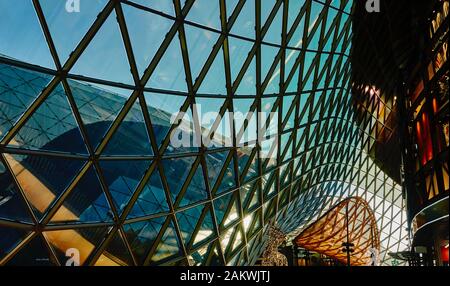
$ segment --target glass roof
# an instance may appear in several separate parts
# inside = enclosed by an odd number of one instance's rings
[[[353,0],[238,0],[212,0],[116,1],[100,0],[80,1],[80,6],[55,0],[13,1],[0,0],[0,234],[0,264],[37,264],[35,257],[47,257],[50,264],[65,265],[67,248],[79,249],[82,264],[95,265],[253,265],[265,249],[267,227],[273,223],[292,238],[343,198],[356,195],[365,199],[374,212],[381,235],[381,261],[389,264],[387,253],[406,249],[405,216],[401,188],[382,172],[365,152],[374,124],[370,121],[364,126],[357,126],[351,106],[350,57],[352,27],[350,15]],[[36,231],[35,224],[43,225],[42,230]],[[99,247],[105,237],[108,244]]]

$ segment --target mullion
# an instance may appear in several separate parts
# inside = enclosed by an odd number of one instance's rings
[[[49,48],[52,57],[55,64],[57,70],[60,71],[62,67],[59,58],[53,41],[43,12],[40,4],[38,0],[32,0],[32,3],[39,20],[42,29]]]
[[[111,241],[118,230],[118,226],[115,226],[109,231],[99,245],[95,246],[94,250],[90,253],[88,257],[86,258],[85,265],[90,266],[94,266],[97,261]]]

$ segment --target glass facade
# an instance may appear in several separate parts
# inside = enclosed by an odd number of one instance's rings
[[[373,212],[379,236],[380,261],[384,266],[393,264],[387,253],[407,249],[406,215],[400,186],[377,166],[369,153],[376,121],[356,122],[351,93],[352,0],[246,0],[126,1],[0,0],[0,265],[65,265],[72,252],[77,252],[82,265],[254,265],[267,246],[269,226],[274,225],[291,240],[340,202],[349,197],[360,197]],[[232,116],[239,112],[245,117]]]

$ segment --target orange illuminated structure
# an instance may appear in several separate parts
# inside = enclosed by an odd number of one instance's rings
[[[380,243],[378,231],[375,218],[372,211],[366,201],[358,197],[351,197],[339,203],[306,229],[298,236],[294,239],[294,243],[298,246],[330,257],[345,263],[347,263],[347,255],[343,250],[343,243],[352,243],[354,251],[351,253],[350,264],[354,266],[372,265],[380,249]]]

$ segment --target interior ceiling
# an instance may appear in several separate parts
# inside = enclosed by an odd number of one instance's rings
[[[352,243],[353,247],[350,247],[353,251],[351,255],[350,264],[354,266],[363,266],[371,265],[373,261],[376,261],[376,257],[372,258],[371,255],[376,255],[380,250],[380,244],[377,226],[373,213],[366,201],[358,197],[353,197],[342,201],[335,206],[324,215],[306,229],[298,236],[294,240],[297,246],[329,256],[342,262],[347,264],[347,255],[343,250],[343,243]]]
[[[380,13],[368,13],[365,8],[366,1],[356,1],[355,6],[353,24],[352,65],[352,76],[354,103],[355,109],[358,115],[359,125],[364,124],[364,120],[368,120],[368,112],[378,119],[378,130],[373,132],[377,142],[369,146],[371,155],[377,162],[379,166],[398,182],[400,182],[399,168],[400,164],[400,152],[396,127],[397,121],[397,109],[394,98],[400,95],[403,84],[421,61],[421,52],[425,41],[427,16],[435,1],[423,0],[385,0],[380,2]],[[391,112],[380,112],[385,106],[389,108]],[[378,96],[374,100],[369,100],[373,92]],[[374,91],[366,90],[367,86]]]
[[[5,190],[8,201],[0,205],[0,230],[8,240],[0,250],[0,265],[40,264],[34,257],[47,257],[46,263],[56,265],[65,264],[65,241],[76,232],[87,239],[73,241],[80,251],[80,264],[89,265],[122,261],[128,265],[253,265],[265,248],[269,223],[276,222],[283,232],[291,233],[346,197],[358,195],[366,201],[374,211],[380,229],[381,261],[388,265],[387,251],[398,251],[407,247],[404,208],[400,187],[367,157],[367,141],[363,142],[351,108],[350,86],[351,8],[354,2],[349,0],[265,1],[198,1],[149,1],[86,1],[79,15],[87,18],[84,22],[68,16],[64,6],[48,5],[48,1],[0,1],[8,31],[0,30],[4,46],[0,47],[0,83],[6,102],[0,101],[0,141],[0,191]],[[252,138],[243,138],[248,147],[213,148],[203,142],[201,147],[172,146],[170,132],[160,126],[177,131],[178,123],[170,122],[168,114],[188,113],[200,115],[193,106],[202,103],[204,112],[218,111],[222,117],[226,111],[252,112],[265,110],[278,113],[276,134],[281,142],[258,139],[255,147]],[[73,129],[71,144],[56,144],[56,138],[62,139]],[[242,124],[242,130],[249,134],[257,131],[251,124]],[[192,122],[194,127],[215,130],[219,127]],[[229,132],[233,142],[240,142],[241,133]],[[25,29],[33,32],[38,39],[23,35]],[[29,54],[17,47],[33,47]],[[370,121],[366,126],[371,130],[377,125]],[[36,199],[35,192],[46,195]]]

